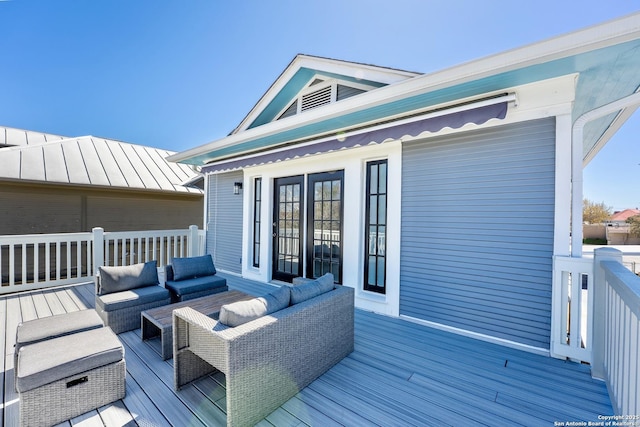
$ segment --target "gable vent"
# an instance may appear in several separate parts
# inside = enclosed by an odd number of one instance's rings
[[[301,111],[304,111],[328,104],[331,102],[331,85],[326,87],[318,90],[307,94],[302,96]]]

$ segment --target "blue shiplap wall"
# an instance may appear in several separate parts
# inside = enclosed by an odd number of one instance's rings
[[[409,143],[403,145],[401,267],[400,310],[401,314],[542,348],[549,348],[554,209],[555,119],[549,118]]]
[[[242,273],[241,259],[242,255],[242,202],[243,198],[242,194],[233,195],[234,182],[242,182],[243,176],[241,171],[219,174],[208,175],[207,212],[207,252],[213,255],[216,268],[236,273]]]

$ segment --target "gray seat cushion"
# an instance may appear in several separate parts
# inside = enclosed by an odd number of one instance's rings
[[[146,287],[138,288],[120,292],[101,295],[96,298],[96,303],[103,311],[112,311],[136,306],[166,299],[170,299],[170,294],[168,290],[160,286],[148,286]]]
[[[16,335],[16,345],[15,350],[17,353],[22,345],[23,345],[87,330],[103,327],[104,323],[96,311],[92,309],[78,311],[56,315],[24,322],[18,325]]]
[[[205,276],[207,277],[202,277],[179,281],[166,281],[165,286],[179,297],[188,294],[222,287],[226,287],[226,279],[218,276]]]
[[[100,267],[100,275],[98,295],[104,295],[106,294],[159,284],[157,269],[157,263],[155,260],[144,263],[135,264],[127,266],[104,266]]]
[[[20,393],[87,371],[121,361],[124,356],[124,349],[116,335],[108,328],[100,328],[43,341],[22,347],[18,356],[19,362],[16,383],[16,388]]]
[[[231,327],[235,327],[248,322],[283,309],[289,306],[290,298],[290,288],[287,286],[282,286],[277,290],[267,295],[250,300],[233,303],[222,306],[219,315],[219,321],[223,324]]]
[[[290,287],[291,291],[291,305],[297,304],[334,289],[334,276],[330,273],[326,273],[326,274],[310,282]]]
[[[173,280],[177,281],[215,275],[216,271],[213,261],[210,255],[203,255],[205,256],[182,258],[173,258],[172,262]]]

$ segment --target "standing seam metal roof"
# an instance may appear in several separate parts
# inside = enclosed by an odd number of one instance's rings
[[[187,166],[167,161],[166,157],[175,153],[170,151],[91,136],[73,138],[9,128],[0,128],[0,146],[11,145],[0,149],[0,179],[8,180],[106,187],[111,188],[202,194],[203,190],[183,185],[200,175]]]

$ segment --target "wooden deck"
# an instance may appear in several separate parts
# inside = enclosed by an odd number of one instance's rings
[[[613,413],[605,384],[591,379],[587,366],[536,355],[432,329],[410,322],[356,310],[355,325],[356,339],[354,352],[262,421],[261,426],[354,426],[369,425],[392,426],[474,426],[553,425],[554,421],[596,421],[598,416]],[[151,343],[140,341],[140,329],[119,335],[125,347],[127,369],[126,398],[72,420],[62,425],[103,426],[213,426],[225,424],[224,377],[220,374],[202,379],[178,392],[173,391],[172,360],[162,361]],[[19,399],[14,389],[12,356],[16,325],[21,321],[93,307],[93,283],[0,297],[0,346],[5,356],[3,361],[4,373],[0,378],[3,394],[1,413],[5,426],[18,425]],[[230,287],[257,295],[268,292],[269,286],[227,275]]]

